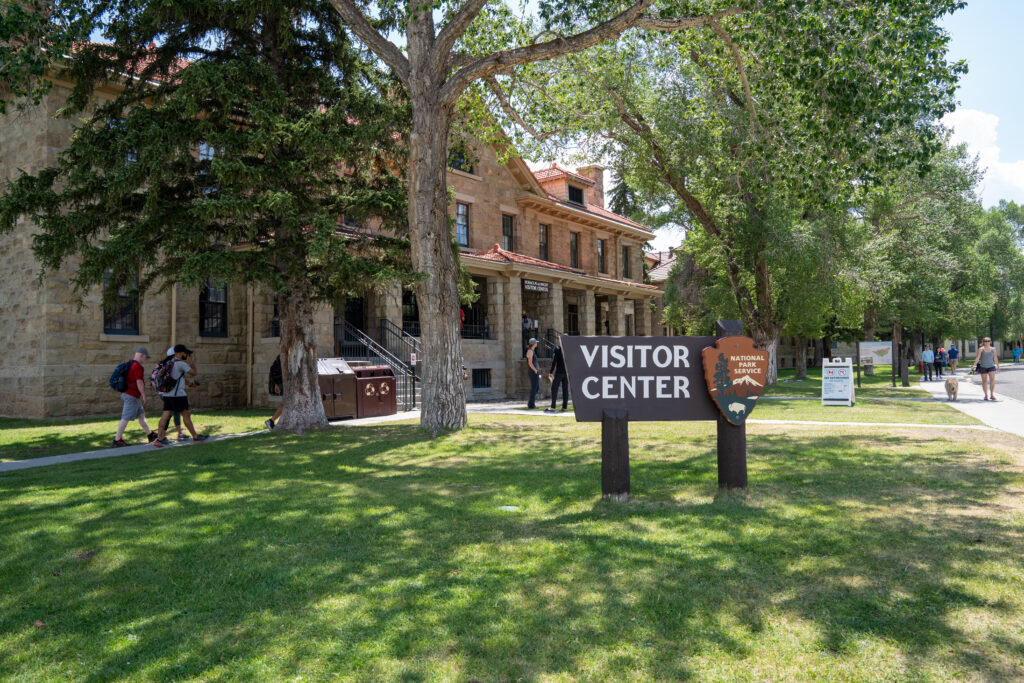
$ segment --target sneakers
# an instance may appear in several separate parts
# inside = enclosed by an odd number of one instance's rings
[[[552,414],[556,413],[556,410],[553,408],[549,408],[551,407],[544,409],[544,413],[548,414]]]
[[[271,419],[267,419],[264,423],[268,430],[272,430],[275,428],[275,424],[273,420]]]
[[[147,436],[148,442],[151,443],[156,440],[158,436],[157,432],[153,431],[152,431],[147,434]]]
[[[183,433],[178,435],[177,440],[179,442],[184,442],[190,440],[191,437]]]
[[[192,439],[194,443],[202,442],[208,439],[210,437],[207,435],[203,434],[199,434],[194,438]]]
[[[125,447],[130,445],[122,439],[115,439],[112,443],[112,447]]]
[[[151,443],[155,447],[163,447],[171,445],[170,439],[164,438],[162,439],[158,438]]]

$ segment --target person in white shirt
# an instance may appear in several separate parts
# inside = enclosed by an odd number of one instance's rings
[[[168,358],[165,362],[173,362],[173,367],[171,371],[171,379],[175,382],[169,390],[159,392],[163,400],[163,411],[158,428],[158,438],[153,442],[156,447],[170,446],[170,441],[165,436],[166,429],[174,412],[180,412],[184,424],[191,435],[193,442],[200,442],[206,440],[209,436],[197,434],[190,417],[189,403],[185,389],[186,376],[195,376],[197,372],[193,351],[181,343],[173,347],[173,356]]]

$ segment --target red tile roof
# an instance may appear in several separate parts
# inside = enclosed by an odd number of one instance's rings
[[[504,250],[496,243],[492,249],[471,254],[469,256],[497,262],[515,263],[546,268],[579,274],[584,272],[580,269],[573,268],[517,253]]]
[[[551,167],[533,172],[534,177],[541,183],[551,182],[563,177],[570,177],[574,180],[582,184],[589,186],[595,185],[594,181],[575,172],[560,167],[554,162]]]
[[[656,291],[660,288],[651,285],[599,276],[586,274],[583,270],[569,267],[514,252],[510,252],[503,249],[496,243],[492,249],[473,253],[466,256],[501,263],[514,263],[552,269],[575,274],[589,279],[618,284],[623,284]]]

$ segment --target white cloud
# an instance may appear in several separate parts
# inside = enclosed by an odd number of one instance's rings
[[[1000,117],[982,111],[970,109],[962,109],[943,116],[942,123],[953,130],[952,141],[956,143],[966,143],[970,153],[978,156],[979,166],[984,171],[984,179],[980,187],[982,201],[985,206],[993,206],[1001,199],[1011,200],[1019,203],[1024,202],[1024,160],[1010,161],[1002,161],[997,130]]]

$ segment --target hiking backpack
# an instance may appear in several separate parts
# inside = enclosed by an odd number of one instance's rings
[[[114,390],[122,394],[127,389],[127,375],[134,360],[129,360],[116,366],[109,379],[109,386]]]
[[[173,377],[172,372],[177,358],[171,358],[160,362],[153,370],[150,377],[150,382],[154,389],[159,392],[169,392],[175,389],[177,382]]]

